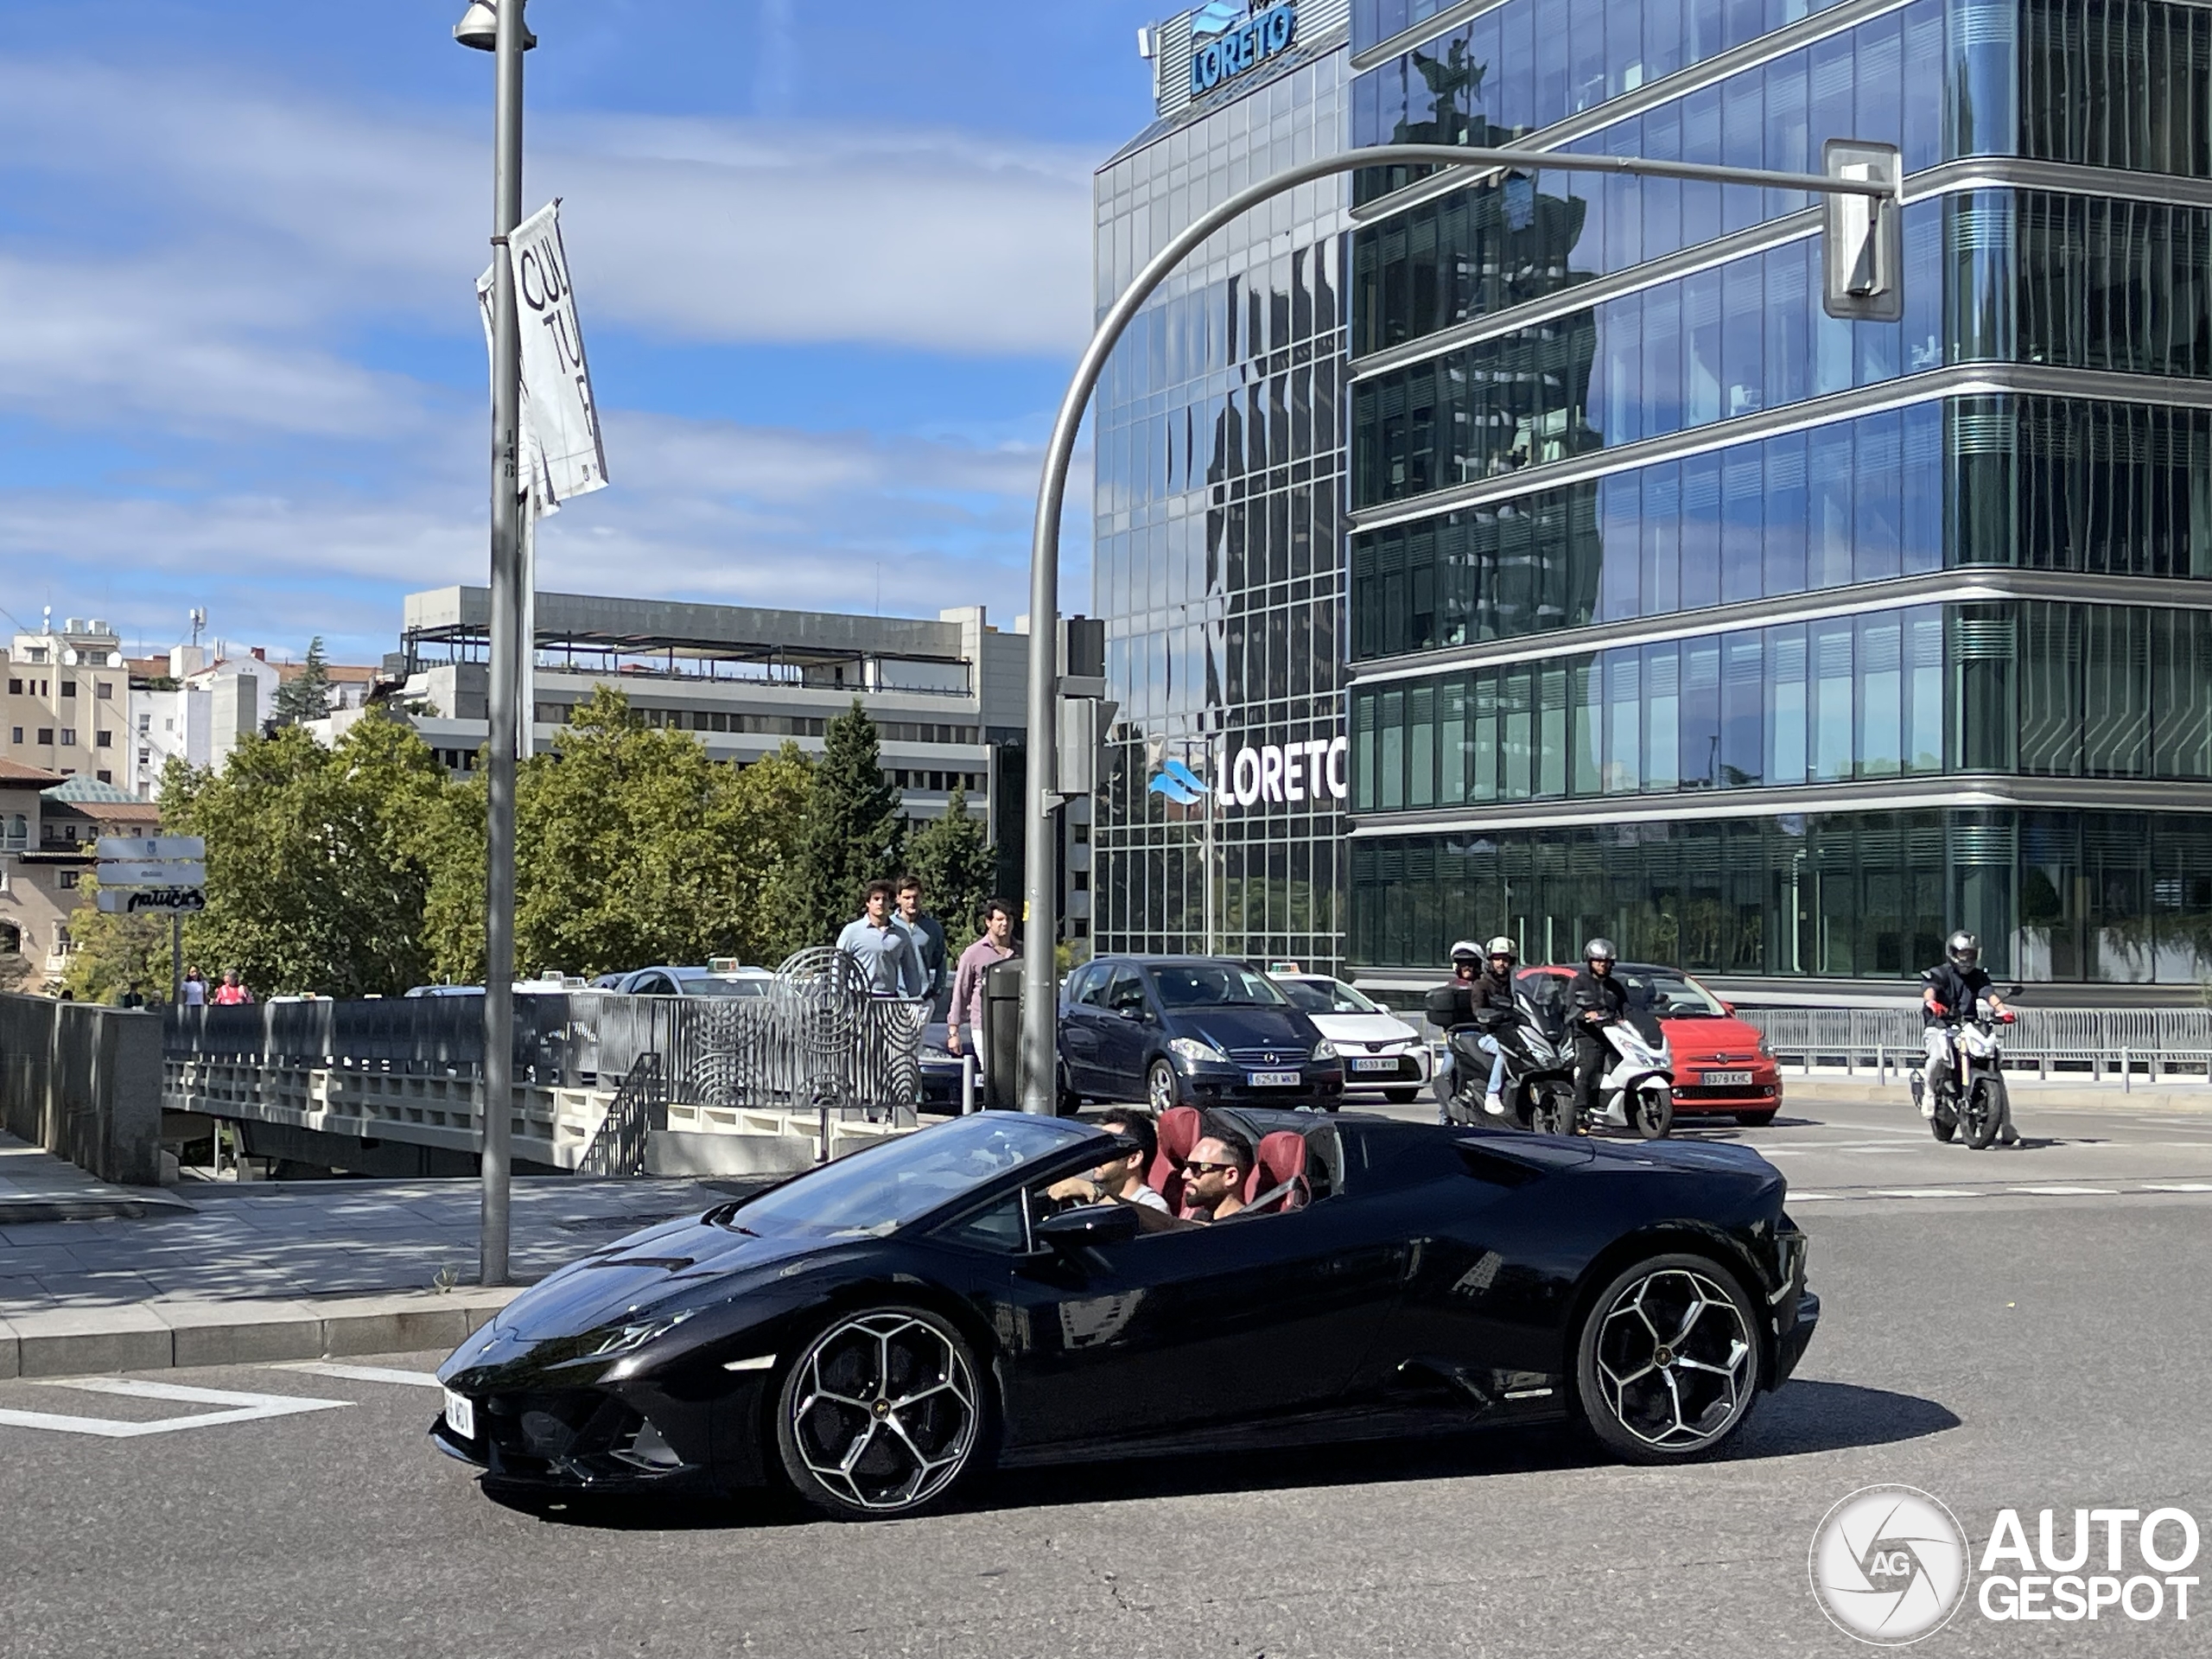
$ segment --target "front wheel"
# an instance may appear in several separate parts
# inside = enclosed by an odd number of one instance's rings
[[[987,1461],[988,1402],[976,1385],[981,1370],[967,1342],[950,1323],[928,1309],[888,1305],[838,1315],[805,1347],[784,1378],[776,1402],[776,1444],[784,1475],[803,1503],[833,1520],[861,1520],[913,1515],[948,1497],[971,1467]]]
[[[1179,1104],[1179,1086],[1173,1065],[1163,1058],[1152,1062],[1147,1071],[1146,1094],[1147,1105],[1156,1116]]]
[[[1983,1150],[1992,1144],[2002,1122],[2002,1100],[1992,1090],[1988,1078],[1977,1077],[1971,1085],[1970,1092],[1960,1117],[1966,1132],[1966,1143],[1970,1149]]]
[[[1573,1133],[1577,1111],[1572,1090],[1555,1089],[1546,1091],[1536,1103],[1530,1114],[1530,1127],[1536,1134],[1568,1135]]]
[[[1610,1452],[1628,1461],[1649,1465],[1689,1461],[1712,1454],[1740,1427],[1755,1402],[1762,1376],[1758,1311],[1733,1273],[1707,1257],[1671,1253],[1647,1259],[1619,1274],[1594,1300],[1576,1344],[1577,1394],[1589,1428]]]
[[[1663,1085],[1646,1085],[1637,1090],[1630,1116],[1633,1126],[1641,1138],[1647,1140],[1663,1138],[1669,1133],[1674,1119],[1672,1089]]]

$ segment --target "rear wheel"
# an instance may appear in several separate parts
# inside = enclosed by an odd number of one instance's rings
[[[1929,1128],[1935,1138],[1941,1142],[1948,1143],[1954,1140],[1957,1127],[1957,1119],[1942,1116],[1942,1109],[1939,1105],[1936,1115],[1929,1119]]]
[[[1147,1105],[1155,1116],[1178,1105],[1179,1087],[1173,1067],[1166,1058],[1157,1058],[1147,1067],[1146,1092]]]
[[[1777,1115],[1777,1109],[1768,1109],[1764,1110],[1737,1113],[1733,1115],[1738,1126],[1746,1128],[1764,1128],[1770,1126]]]
[[[1584,1415],[1595,1436],[1618,1457],[1643,1465],[1689,1461],[1712,1454],[1739,1428],[1755,1402],[1762,1375],[1757,1309],[1732,1272],[1707,1258],[1671,1253],[1645,1260],[1620,1273],[1596,1298],[1576,1343],[1577,1390]]]
[[[915,1515],[948,1497],[971,1468],[987,1461],[988,1402],[976,1385],[981,1370],[965,1339],[948,1321],[925,1308],[891,1305],[839,1315],[804,1347],[776,1396],[776,1440],[782,1470],[799,1499],[823,1515],[841,1521]]]
[[[1647,1085],[1638,1089],[1630,1112],[1631,1123],[1641,1138],[1653,1140],[1664,1137],[1669,1133],[1674,1119],[1672,1090],[1663,1085]]]
[[[1565,1135],[1573,1133],[1576,1112],[1572,1091],[1565,1089],[1552,1089],[1543,1092],[1531,1112],[1530,1127],[1535,1133]]]

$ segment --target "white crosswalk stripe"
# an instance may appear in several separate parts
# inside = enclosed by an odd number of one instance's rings
[[[391,1368],[319,1361],[275,1363],[265,1369],[302,1373],[335,1379],[436,1389],[442,1387],[435,1374]]]
[[[212,1389],[135,1379],[88,1377],[37,1382],[35,1386],[112,1395],[219,1406],[223,1409],[143,1421],[118,1421],[57,1413],[0,1409],[0,1426],[80,1434],[107,1439],[129,1439],[348,1407],[350,1402]]]

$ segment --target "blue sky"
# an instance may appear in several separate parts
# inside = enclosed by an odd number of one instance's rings
[[[1148,67],[1135,55],[1135,29],[1170,9],[1152,0],[1081,0],[1050,6],[802,4],[799,0],[531,0],[524,210],[559,194],[614,482],[544,526],[540,582],[548,588],[872,610],[918,613],[983,601],[1002,622],[1024,608],[1027,532],[1041,442],[1090,317],[1090,171],[1150,117]],[[486,575],[485,359],[471,291],[489,232],[490,59],[450,42],[462,1],[101,0],[95,33],[82,0],[7,0],[0,73],[0,601],[15,617],[101,615],[152,649],[173,643],[196,603],[221,638],[296,653],[320,632],[337,658],[367,661],[395,645],[404,593]],[[1073,609],[1088,595],[1084,519],[1074,517],[1065,591]]]

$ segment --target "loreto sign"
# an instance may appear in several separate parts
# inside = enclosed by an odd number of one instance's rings
[[[1347,739],[1341,735],[1287,744],[1253,746],[1236,750],[1211,784],[1182,760],[1167,758],[1160,763],[1147,784],[1147,791],[1187,808],[1212,795],[1219,808],[1259,809],[1274,805],[1329,804],[1348,798]]]
[[[1296,40],[1297,9],[1292,0],[1268,6],[1258,0],[1241,8],[1232,0],[1216,0],[1192,15],[1190,92],[1196,99],[1288,49]]]

